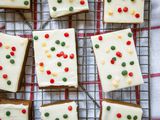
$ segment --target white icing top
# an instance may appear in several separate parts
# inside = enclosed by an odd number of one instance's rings
[[[22,38],[18,36],[14,36],[8,35],[1,33],[0,34],[0,89],[12,92],[16,92],[18,89],[18,85],[21,73],[22,68],[25,55],[27,46],[28,44],[28,39],[26,38]],[[15,63],[10,63],[13,62]]]
[[[0,8],[15,8],[28,9],[30,8],[30,3],[31,5],[30,0],[5,0],[2,2],[0,2]]]
[[[142,114],[143,112],[141,108],[129,106],[117,104],[116,103],[112,103],[104,101],[102,103],[102,116],[101,120],[141,120],[142,118]],[[130,118],[132,119],[127,119]],[[138,119],[133,119],[136,118]]]
[[[51,17],[55,18],[66,15],[76,13],[83,11],[85,11],[89,10],[88,1],[89,0],[62,0],[62,2],[58,3],[57,0],[48,0],[50,12]]]
[[[142,23],[144,20],[144,0],[133,0],[135,1],[127,0],[111,0],[111,2],[106,2],[109,0],[104,0],[104,22],[113,23]]]
[[[100,35],[93,36],[91,37],[95,54],[96,60],[98,67],[99,72],[103,90],[105,92],[111,91],[115,90],[132,86],[139,85],[143,83],[143,80],[137,56],[133,39],[133,36],[130,29],[126,29],[124,30],[118,31]],[[128,35],[129,33],[129,37]]]
[[[42,120],[56,120],[56,118],[59,118],[59,120],[79,120],[78,119],[77,104],[74,102],[68,102],[70,103],[66,103],[53,105],[42,107],[40,107],[41,117]],[[66,119],[63,118],[66,116],[67,116]]]
[[[29,114],[28,116],[28,110],[29,106],[21,104],[17,105],[13,104],[0,104],[0,120],[22,120],[23,117],[23,120],[29,120],[28,118]],[[7,116],[6,114],[9,113],[11,114]]]
[[[75,33],[74,29],[61,29],[61,30],[41,31],[37,31],[33,32],[34,40],[34,49],[35,53],[36,69],[39,87],[56,86],[70,86],[77,87],[78,85],[77,66],[76,47]],[[36,41],[35,38],[38,38]],[[65,36],[66,34],[67,36],[67,37]]]

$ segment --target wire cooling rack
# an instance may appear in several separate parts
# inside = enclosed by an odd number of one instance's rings
[[[104,24],[102,20],[103,12],[103,2],[100,0],[89,0],[90,9],[90,13],[84,13],[66,17],[61,18],[56,20],[52,20],[49,15],[48,3],[47,0],[32,0],[32,10],[6,10],[0,9],[0,30],[8,34],[17,35],[28,38],[32,39],[32,30],[45,30],[67,28],[75,27],[77,35],[78,51],[78,57],[79,79],[79,89],[61,89],[57,90],[49,89],[45,89],[39,90],[38,87],[36,76],[34,59],[33,44],[31,43],[28,57],[27,62],[25,69],[25,73],[23,85],[22,89],[16,93],[11,93],[3,91],[0,91],[0,96],[5,98],[28,99],[33,101],[32,120],[40,120],[40,116],[39,107],[43,104],[51,103],[56,101],[69,99],[71,100],[75,100],[79,106],[79,120],[98,120],[101,107],[101,102],[103,98],[110,98],[127,102],[140,104],[142,107],[144,112],[143,116],[143,120],[151,120],[150,92],[150,52],[149,48],[150,32],[150,0],[145,0],[145,22],[142,24]],[[138,56],[145,83],[143,85],[112,92],[106,94],[102,92],[102,89],[93,52],[91,43],[90,36],[94,35],[122,29],[131,27],[132,28]]]

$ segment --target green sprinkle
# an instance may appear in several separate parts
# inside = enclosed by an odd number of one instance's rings
[[[24,5],[29,5],[29,2],[28,1],[24,1]]]
[[[111,50],[115,50],[117,48],[115,46],[111,46]]]
[[[55,41],[56,44],[60,44],[60,41],[58,40]]]
[[[58,66],[60,67],[62,65],[61,62],[58,62],[57,65]]]
[[[135,115],[133,119],[136,120],[139,118],[136,116]]]
[[[108,75],[107,77],[108,79],[112,79],[112,75]]]
[[[10,55],[6,55],[6,58],[9,59],[10,57]]]
[[[14,64],[15,62],[12,58],[10,61],[11,64]]]
[[[34,40],[38,40],[38,36],[34,36]]]
[[[107,111],[110,111],[111,109],[111,107],[109,106],[107,106]]]
[[[124,63],[123,61],[121,65],[123,66],[121,67],[123,67],[127,66],[126,65],[125,61]]]
[[[123,70],[122,73],[123,76],[126,76],[128,74],[127,70]]]
[[[9,79],[7,82],[7,85],[11,85],[11,81]]]
[[[116,57],[111,58],[115,61],[117,60]]]
[[[67,113],[66,115],[65,113],[63,116],[64,119],[67,119],[68,117]]]
[[[99,48],[99,45],[97,44],[96,43],[95,48]]]
[[[128,33],[128,37],[132,37],[132,33]]]
[[[55,51],[55,47],[51,47],[50,51],[51,49],[51,51]]]
[[[61,46],[65,46],[65,42],[63,42],[62,41]]]
[[[57,120],[61,120],[58,118],[54,119]]]
[[[44,114],[45,117],[49,117],[49,113],[48,112]]]
[[[132,61],[131,60],[130,65],[134,65],[134,61]]]
[[[63,1],[61,0],[57,0],[58,3],[61,3]]]
[[[55,11],[58,9],[55,7],[52,8],[54,12]]]
[[[69,7],[69,11],[73,11],[75,9],[73,7]]]
[[[65,82],[67,81],[67,78],[64,77],[62,80]]]
[[[127,119],[131,120],[130,119],[132,118],[131,115],[127,115]]]
[[[6,114],[6,116],[10,116],[11,115],[10,111],[7,111]]]
[[[111,1],[112,0],[108,0],[106,1],[110,3]]]
[[[131,0],[133,2],[136,0]]]

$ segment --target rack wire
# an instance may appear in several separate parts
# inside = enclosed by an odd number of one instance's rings
[[[34,58],[33,45],[31,42],[29,54],[27,59],[27,63],[25,69],[25,73],[23,85],[22,89],[16,93],[11,93],[3,91],[0,91],[0,95],[1,97],[33,100],[32,120],[40,120],[40,116],[39,107],[43,104],[51,103],[56,101],[69,99],[76,101],[79,106],[79,120],[99,120],[99,115],[101,107],[101,102],[103,98],[110,98],[127,102],[140,104],[142,107],[144,112],[143,116],[143,120],[151,120],[150,87],[150,51],[149,47],[150,39],[150,0],[145,0],[145,22],[142,24],[104,24],[102,19],[103,13],[103,2],[100,0],[89,0],[90,9],[90,13],[84,13],[66,17],[54,20],[50,18],[47,0],[32,0],[32,10],[9,10],[0,9],[0,30],[8,34],[17,35],[29,38],[32,42],[32,30],[45,30],[66,28],[70,28],[72,27],[76,29],[77,37],[78,48],[77,49],[78,53],[79,85],[79,89],[61,89],[57,90],[49,89],[45,89],[39,90],[36,76]],[[107,94],[103,93],[101,85],[93,52],[91,43],[90,36],[122,29],[130,27],[134,34],[134,38],[137,52],[143,76],[145,82],[143,85],[111,92]]]

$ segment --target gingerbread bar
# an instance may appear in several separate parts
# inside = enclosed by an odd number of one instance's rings
[[[74,101],[65,101],[63,102],[57,102],[53,104],[44,105],[40,107],[41,117],[41,119],[46,120],[66,120],[64,119],[69,120],[78,120],[78,116],[77,105]]]
[[[75,89],[78,85],[77,66],[76,46],[75,34],[75,30],[73,29],[61,29],[61,30],[41,31],[37,31],[33,32],[34,40],[34,44],[35,58],[37,75],[38,83],[40,88],[48,88],[75,87]]]
[[[115,0],[104,0],[104,22],[111,23],[142,23],[144,20],[144,1],[146,0],[117,0],[119,1]]]
[[[26,120],[31,120],[31,105],[32,105],[31,101],[23,100],[13,100],[15,99],[10,100],[4,99],[0,99],[0,120],[23,120],[21,119]]]
[[[133,39],[133,35],[130,29],[126,29],[124,30],[118,31],[100,35],[93,36],[91,37],[93,45],[95,55],[101,81],[103,90],[105,92],[116,90],[123,88],[139,85],[143,83],[143,80],[138,60]]]
[[[28,47],[29,40],[26,38],[22,38],[18,36],[14,36],[1,33],[0,34],[0,89],[3,90],[13,92],[18,92],[16,91],[20,89],[20,83],[21,83],[23,78],[24,68],[26,60],[25,58],[26,58]]]
[[[73,14],[77,13],[86,12],[89,10],[88,1],[89,0],[48,0],[50,13],[51,17],[55,18],[59,17]]]
[[[139,105],[128,103],[118,101],[107,99],[105,100],[103,100],[102,103],[102,109],[100,117],[100,120],[142,120],[142,116],[143,112],[141,107]]]
[[[9,8],[22,9],[30,9],[31,4],[30,0],[5,0],[2,2],[0,2],[0,8]]]

